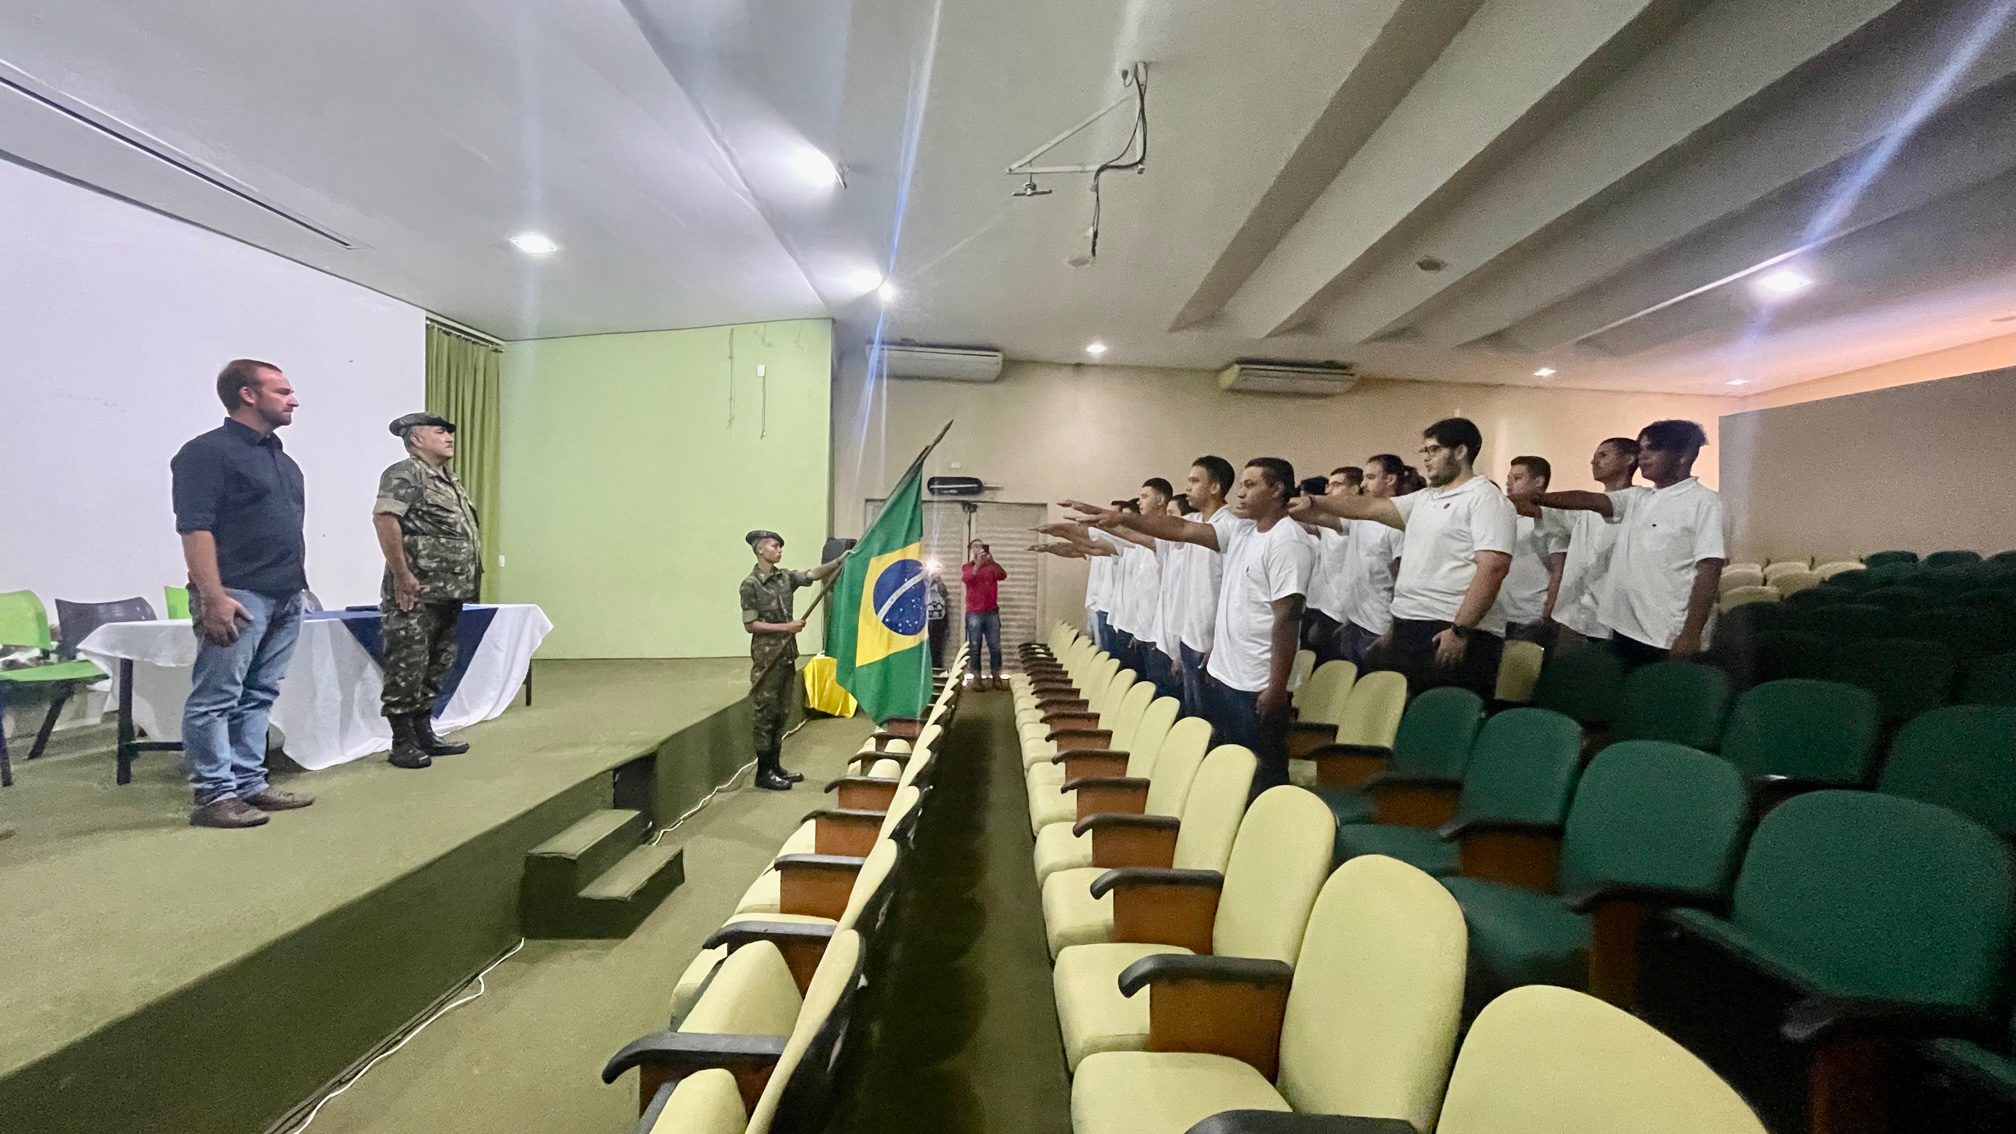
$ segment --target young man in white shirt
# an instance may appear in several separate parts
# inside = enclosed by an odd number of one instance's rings
[[[1407,676],[1411,693],[1443,685],[1460,685],[1488,699],[1495,690],[1497,665],[1502,654],[1504,622],[1496,612],[1497,594],[1510,567],[1516,532],[1517,511],[1499,488],[1473,471],[1482,443],[1481,432],[1468,419],[1452,418],[1433,423],[1423,432],[1422,465],[1429,489],[1392,499],[1358,496],[1316,498],[1305,507],[1350,519],[1376,521],[1404,532],[1400,569],[1395,582],[1391,629],[1369,659],[1373,667],[1395,669]]]
[[[1555,588],[1548,601],[1548,620],[1554,624],[1557,646],[1583,639],[1608,640],[1611,630],[1601,621],[1600,605],[1619,528],[1596,511],[1569,511],[1525,505],[1515,496],[1523,514],[1536,511],[1541,525],[1551,530],[1556,541],[1566,540],[1566,549],[1550,552]],[[1598,444],[1590,462],[1591,477],[1607,492],[1645,493],[1650,490],[1632,483],[1639,446],[1634,438],[1611,437]],[[1577,636],[1563,638],[1563,632]]]
[[[1348,521],[1327,513],[1315,512],[1307,518],[1325,533],[1318,539],[1342,541],[1342,554],[1335,573],[1329,581],[1331,609],[1326,611],[1339,625],[1327,658],[1347,660],[1363,666],[1367,649],[1390,630],[1394,580],[1399,568],[1402,531],[1374,521]],[[1396,454],[1376,454],[1366,461],[1356,491],[1343,494],[1390,498],[1400,494],[1405,464]],[[1325,541],[1321,547],[1327,554],[1333,545]],[[1319,559],[1319,570],[1328,569]],[[1312,592],[1322,588],[1312,583]]]
[[[1638,436],[1637,466],[1652,484],[1649,492],[1618,491],[1545,493],[1531,499],[1542,508],[1595,511],[1619,527],[1608,570],[1608,586],[1599,606],[1601,620],[1611,631],[1610,646],[1629,668],[1668,658],[1685,659],[1698,655],[1718,594],[1722,569],[1726,561],[1725,508],[1719,495],[1703,486],[1692,474],[1692,466],[1706,442],[1705,432],[1696,422],[1664,419],[1646,426]]]
[[[1557,566],[1553,554],[1566,549],[1565,536],[1551,526],[1542,525],[1534,517],[1521,514],[1517,520],[1512,564],[1500,591],[1497,614],[1506,621],[1506,638],[1542,640],[1549,596],[1555,590]],[[1506,476],[1505,493],[1514,500],[1546,492],[1551,480],[1551,464],[1543,457],[1524,455],[1513,458]]]
[[[1086,505],[1066,503],[1096,517],[1100,525],[1120,525],[1160,538],[1188,543],[1223,554],[1223,579],[1214,625],[1214,639],[1205,668],[1205,702],[1219,742],[1241,744],[1252,750],[1260,762],[1252,786],[1253,795],[1288,781],[1287,735],[1294,658],[1299,644],[1300,623],[1316,555],[1315,540],[1287,515],[1287,505],[1296,483],[1289,462],[1265,457],[1250,460],[1243,469],[1231,506],[1232,522],[1207,524],[1165,516],[1118,515]]]
[[[1342,606],[1348,557],[1348,536],[1342,520],[1331,524],[1315,523],[1309,527],[1318,545],[1318,561],[1311,581],[1304,620],[1303,643],[1313,651],[1318,665],[1341,658],[1340,647],[1346,618]],[[1304,482],[1304,491],[1322,495],[1354,495],[1362,492],[1364,470],[1355,466],[1341,466],[1319,482],[1314,477]]]
[[[1177,637],[1183,690],[1183,707],[1186,715],[1206,716],[1204,665],[1215,641],[1215,624],[1222,581],[1223,557],[1212,548],[1179,540],[1180,554]],[[1226,533],[1239,519],[1226,503],[1236,486],[1237,475],[1230,462],[1212,454],[1195,459],[1186,478],[1186,495],[1193,508],[1182,519],[1219,529],[1221,546],[1230,542]]]

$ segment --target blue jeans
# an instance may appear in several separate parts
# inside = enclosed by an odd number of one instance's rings
[[[1287,741],[1290,719],[1285,711],[1263,718],[1258,709],[1259,693],[1237,690],[1212,677],[1206,676],[1206,698],[1212,709],[1207,715],[1214,727],[1216,744],[1241,744],[1254,754],[1257,764],[1249,795],[1250,800],[1269,788],[1289,783],[1289,763]]]
[[[229,797],[246,798],[266,790],[265,758],[268,718],[298,638],[302,601],[301,593],[275,594],[229,589],[225,592],[243,606],[250,621],[238,621],[239,638],[230,645],[214,645],[199,638],[199,649],[192,673],[192,689],[183,711],[182,736],[194,801],[198,807]],[[200,619],[200,599],[192,593],[192,613]]]
[[[1180,702],[1183,695],[1183,686],[1180,663],[1157,646],[1143,647],[1147,656],[1148,678],[1156,688],[1158,698],[1165,697],[1175,698]]]
[[[1113,632],[1110,627],[1107,613],[1103,611],[1094,611],[1095,637],[1094,644],[1101,650],[1112,653],[1112,646]]]
[[[1204,688],[1205,677],[1203,671],[1204,655],[1186,645],[1180,645],[1181,678],[1184,715],[1208,719]]]
[[[1001,672],[1000,616],[998,611],[976,613],[968,612],[965,616],[965,630],[968,647],[968,672],[977,676],[980,670],[979,648],[983,641],[987,645],[991,676],[998,677]]]
[[[1371,646],[1380,636],[1352,622],[1344,622],[1337,633],[1338,657],[1352,662],[1362,669],[1366,667],[1366,655]]]

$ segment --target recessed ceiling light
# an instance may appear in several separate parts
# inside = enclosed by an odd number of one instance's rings
[[[559,245],[547,236],[536,232],[525,232],[510,238],[510,243],[525,254],[540,256],[547,255],[559,250]]]
[[[843,168],[822,152],[811,145],[794,147],[791,156],[792,169],[809,185],[822,188],[845,185]]]
[[[1736,387],[1747,385],[1749,380],[1740,378],[1727,380],[1726,385]]]
[[[898,298],[899,291],[893,284],[885,280],[876,288],[876,294],[881,303],[885,305],[892,303]]]
[[[1790,267],[1779,267],[1766,272],[1757,277],[1752,286],[1755,292],[1768,298],[1785,298],[1801,293],[1814,285],[1815,281],[1812,277],[1797,269]]]
[[[1534,371],[1534,376],[1540,378],[1548,378],[1553,376],[1558,372],[1555,368],[1544,366]]]
[[[1086,346],[1086,353],[1096,358],[1104,355],[1108,348],[1102,341],[1095,340]]]

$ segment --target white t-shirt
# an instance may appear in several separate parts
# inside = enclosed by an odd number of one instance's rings
[[[1601,618],[1600,604],[1608,588],[1607,576],[1620,527],[1594,511],[1542,509],[1541,523],[1552,530],[1557,538],[1566,538],[1567,546],[1561,581],[1554,612],[1555,620],[1572,631],[1592,639],[1609,639],[1610,631]],[[1650,491],[1647,487],[1634,485],[1620,491],[1636,495]]]
[[[1319,526],[1314,535],[1318,550],[1318,556],[1309,587],[1307,606],[1339,621],[1343,620],[1341,601],[1345,587],[1343,578],[1349,559],[1349,538],[1345,532]]]
[[[1217,532],[1219,550],[1197,545],[1185,544],[1181,578],[1183,615],[1180,635],[1182,644],[1201,654],[1208,654],[1213,648],[1225,557],[1241,524],[1251,524],[1236,517],[1229,507],[1221,506],[1208,520],[1199,513],[1193,513],[1185,519],[1212,526]]]
[[[1515,547],[1511,566],[1498,594],[1494,616],[1506,622],[1533,623],[1538,621],[1544,609],[1549,579],[1545,560],[1549,554],[1566,549],[1565,538],[1552,528],[1524,515],[1518,515],[1516,521]]]
[[[1385,633],[1391,628],[1394,585],[1393,561],[1400,558],[1404,532],[1377,521],[1347,521],[1347,555],[1339,586],[1340,621],[1347,621],[1376,635]]]
[[[1119,571],[1124,580],[1123,588],[1121,628],[1138,641],[1151,642],[1155,640],[1159,595],[1159,565],[1154,551],[1135,543],[1122,541]]]
[[[1283,517],[1264,533],[1250,520],[1235,520],[1232,543],[1224,556],[1224,572],[1215,628],[1215,642],[1206,671],[1228,687],[1248,693],[1264,690],[1271,674],[1273,601],[1295,595],[1306,595],[1318,552],[1315,540],[1295,522]],[[1221,547],[1225,547],[1226,529],[1220,528]]]
[[[1088,610],[1102,612],[1108,610],[1112,558],[1095,556],[1089,557],[1085,604]]]
[[[1185,552],[1190,545],[1177,541],[1157,539],[1154,552],[1159,580],[1155,629],[1152,640],[1163,653],[1172,659],[1178,656],[1178,640],[1181,626],[1182,576],[1187,560]]]
[[[1125,616],[1125,593],[1126,579],[1124,549],[1130,545],[1105,531],[1095,528],[1089,530],[1089,538],[1114,549],[1117,554],[1095,558],[1094,563],[1105,565],[1100,609],[1107,613],[1109,627],[1116,631],[1125,629],[1121,624]]]
[[[1430,488],[1392,499],[1405,522],[1400,572],[1396,580],[1391,612],[1396,619],[1453,622],[1475,573],[1475,556],[1484,550],[1512,554],[1516,543],[1518,513],[1501,489],[1482,476],[1473,476],[1457,489]],[[1496,635],[1504,634],[1505,621],[1494,603],[1477,628]]]
[[[1684,626],[1697,563],[1706,559],[1726,559],[1725,510],[1720,496],[1691,477],[1667,487],[1609,492],[1618,533],[1610,563],[1609,586],[1600,606],[1602,621],[1615,633],[1660,648],[1669,648]]]

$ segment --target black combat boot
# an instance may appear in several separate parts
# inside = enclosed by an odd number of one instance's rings
[[[755,777],[755,785],[760,789],[776,791],[786,791],[791,789],[792,781],[784,776],[779,765],[777,749],[758,749],[756,756],[757,771]]]
[[[784,768],[781,762],[781,740],[771,751],[771,764],[784,779],[794,784],[801,782],[805,779],[804,775]]]
[[[401,715],[387,717],[393,734],[393,747],[388,759],[393,766],[408,769],[422,769],[431,766],[432,759],[420,745],[416,732],[413,715]]]
[[[430,712],[422,712],[411,715],[419,747],[430,756],[442,756],[462,754],[470,750],[467,743],[443,740],[433,732]]]

